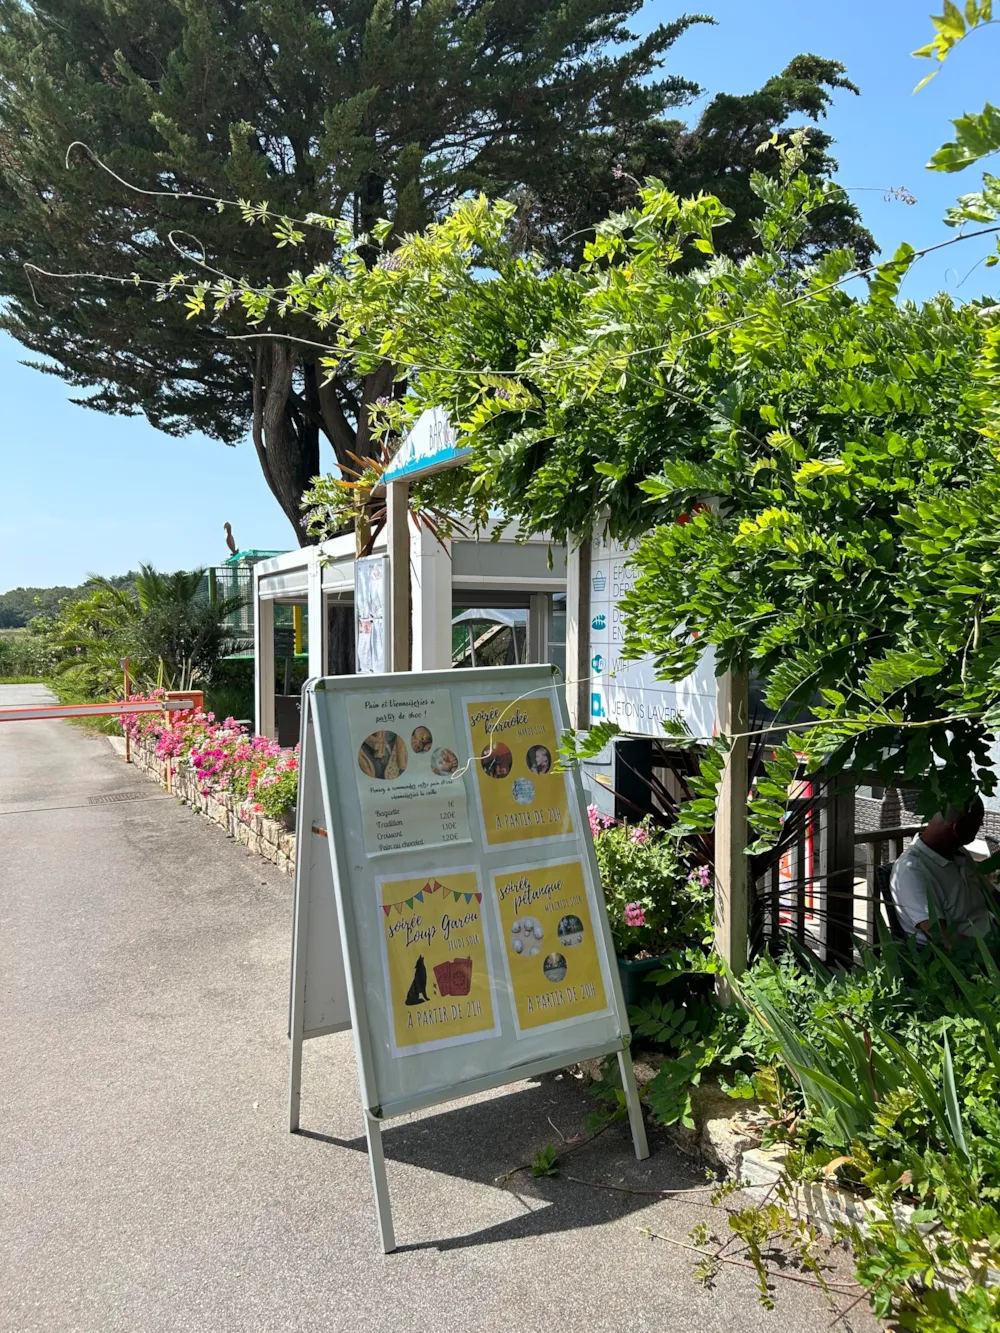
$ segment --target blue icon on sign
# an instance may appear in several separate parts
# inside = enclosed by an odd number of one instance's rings
[[[591,661],[591,670],[598,674],[604,671],[606,664],[605,659],[599,654],[595,654]]]
[[[593,618],[592,623],[592,628],[595,630],[602,630],[606,628],[606,618],[602,613]]]
[[[592,580],[592,585],[595,592],[604,592],[606,585],[606,576],[603,570],[598,569],[594,574]]]
[[[605,713],[600,693],[593,693],[591,699],[591,716],[594,718],[603,718]]]

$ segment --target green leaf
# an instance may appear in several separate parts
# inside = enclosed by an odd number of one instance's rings
[[[963,1156],[969,1158],[969,1153],[957,1093],[950,1045],[947,1033],[944,1033],[944,1054],[942,1075],[945,1106],[954,1141]]]
[[[531,1173],[533,1177],[556,1176],[559,1171],[559,1164],[555,1148],[550,1143],[537,1153],[531,1164]]]
[[[952,121],[956,131],[955,141],[942,146],[934,155],[928,164],[930,169],[950,172],[959,171],[1000,149],[1000,111],[987,101],[981,113],[971,113]]]

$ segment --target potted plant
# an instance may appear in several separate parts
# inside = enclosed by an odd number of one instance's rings
[[[648,820],[632,825],[604,819],[591,807],[590,820],[626,1005],[631,1008],[655,986],[654,975],[674,966],[683,975],[689,968],[676,956],[700,947],[711,932],[712,890],[708,867],[689,868],[679,854],[675,842]],[[694,974],[677,978],[681,989],[690,990]]]

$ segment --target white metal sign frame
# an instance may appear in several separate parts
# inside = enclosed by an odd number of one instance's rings
[[[382,960],[373,958],[378,884],[392,874],[419,878],[450,859],[447,846],[366,855],[352,751],[344,744],[348,694],[450,695],[456,735],[467,703],[489,697],[512,703],[544,693],[551,699],[556,729],[566,729],[565,709],[550,666],[533,666],[311,679],[303,688],[290,1018],[289,1130],[299,1129],[303,1043],[306,1039],[353,1028],[379,1234],[384,1252],[393,1251],[395,1242],[381,1137],[382,1121],[555,1070],[582,1060],[617,1054],[636,1156],[649,1156],[640,1103],[629,1051],[630,1033],[578,772],[564,775],[576,835],[565,842],[565,860],[579,862],[589,888],[588,903],[608,1006],[587,1020],[538,1026],[529,1033],[515,1032],[514,1005],[499,957],[503,935],[489,892],[483,895],[482,910],[494,978],[503,997],[497,1007],[505,1033],[448,1050],[392,1056],[386,1028],[386,999]],[[488,846],[474,817],[479,805],[466,791],[474,841],[452,845],[455,872],[474,862],[488,891],[496,874],[532,858],[523,846]],[[551,864],[559,853],[547,839],[533,859]],[[477,784],[467,763],[462,782]],[[359,905],[373,908],[359,919]]]

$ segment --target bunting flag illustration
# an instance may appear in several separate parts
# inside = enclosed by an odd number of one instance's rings
[[[421,890],[404,899],[394,903],[382,904],[382,911],[388,916],[395,909],[400,915],[405,907],[412,910],[414,903],[423,903],[426,895],[437,893],[444,895],[452,893],[455,901],[459,901],[464,896],[467,902],[471,901],[472,896],[476,897],[477,901],[481,901],[481,895],[464,894],[449,889],[438,880],[426,881]]]

